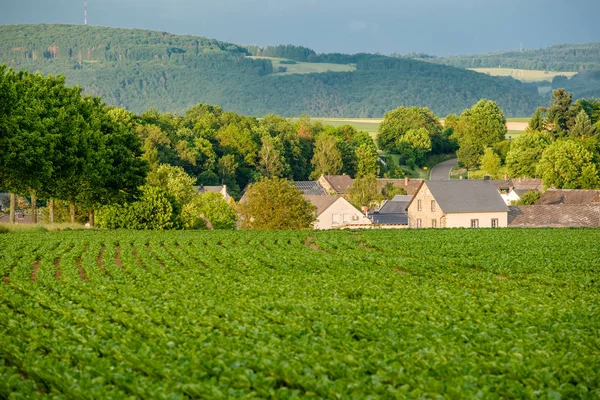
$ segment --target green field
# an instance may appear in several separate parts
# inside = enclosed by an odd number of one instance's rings
[[[253,56],[249,58],[260,59],[266,59],[271,60],[274,68],[276,70],[280,67],[285,67],[288,71],[275,74],[278,75],[305,74],[313,73],[336,72],[351,72],[357,70],[354,65],[323,63],[295,62],[295,64],[282,64],[281,61],[291,61],[281,58]]]
[[[0,236],[0,398],[211,398],[499,398],[598,398],[600,394],[600,230],[455,229],[445,230],[294,232],[153,232],[103,231],[30,233],[7,233]]]
[[[506,68],[468,68],[471,70],[493,76],[510,76],[518,80],[525,82],[534,82],[547,81],[551,82],[554,77],[561,75],[570,77],[576,74],[576,72],[563,72],[553,71],[533,70],[529,70]]]

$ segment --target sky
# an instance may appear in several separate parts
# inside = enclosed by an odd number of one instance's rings
[[[115,27],[150,29],[178,34],[191,34],[243,45],[260,45],[292,44],[309,47],[318,52],[404,54],[414,52],[442,56],[483,53],[494,51],[524,48],[538,48],[565,43],[583,43],[600,41],[600,27],[595,24],[600,12],[600,0],[410,0],[106,0],[87,0],[88,24]],[[83,0],[0,0],[0,24],[68,23],[83,24]]]

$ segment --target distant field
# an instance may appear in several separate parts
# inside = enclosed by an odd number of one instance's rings
[[[254,59],[266,59],[271,60],[275,70],[280,67],[285,67],[288,71],[276,74],[278,75],[305,74],[313,73],[336,72],[351,72],[356,70],[356,67],[352,65],[335,64],[325,63],[317,63],[297,62],[294,64],[282,64],[281,61],[290,61],[282,58],[262,57],[253,56]]]
[[[529,70],[506,68],[470,68],[470,70],[494,76],[510,76],[518,80],[525,82],[551,81],[556,76],[561,75],[570,77],[576,74],[576,72],[561,72],[553,71],[533,70]]]

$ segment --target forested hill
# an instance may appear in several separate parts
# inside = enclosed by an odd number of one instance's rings
[[[307,60],[313,63],[349,64],[347,72],[308,73],[315,64],[302,63],[274,68],[271,59],[249,57],[254,54],[263,57],[279,54],[258,54],[259,48],[242,46],[194,36],[183,36],[146,30],[67,25],[0,25],[0,62],[14,68],[66,76],[68,84],[81,85],[86,93],[102,96],[108,104],[121,106],[138,113],[153,107],[161,111],[181,112],[198,103],[215,104],[239,113],[261,116],[270,113],[288,116],[307,114],[317,117],[382,117],[385,112],[400,106],[428,106],[438,115],[461,112],[483,98],[495,100],[508,116],[530,116],[538,105],[544,104],[533,85],[524,84],[510,78],[493,77],[457,68],[414,60],[363,54],[350,56],[338,54],[313,55],[308,48]]]
[[[420,56],[425,60],[436,63],[463,68],[509,68],[533,70],[546,70],[571,72],[577,72],[591,70],[600,70],[600,42],[582,44],[563,44],[541,49],[535,49],[507,51],[484,54],[443,57]]]

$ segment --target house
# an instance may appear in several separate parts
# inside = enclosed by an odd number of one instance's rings
[[[194,186],[195,189],[198,194],[209,193],[220,193],[223,197],[228,203],[231,201],[231,197],[228,193],[227,190],[226,185],[216,186],[209,186],[201,185],[199,186]]]
[[[318,181],[295,181],[293,183],[297,189],[301,191],[306,195],[327,195],[329,194]]]
[[[372,213],[368,213],[367,216],[373,223],[373,224],[383,228],[404,228],[408,227],[408,216],[407,207],[413,196],[403,195],[396,195],[393,199],[385,201],[379,209],[378,211]]]
[[[371,221],[343,197],[339,195],[304,195],[305,198],[317,207],[316,215],[317,219],[314,225],[314,229],[358,228],[372,225]]]
[[[541,179],[531,179],[527,178],[509,179],[506,174],[503,180],[490,180],[497,188],[502,198],[505,202],[508,205],[520,200],[523,194],[530,191],[538,191],[543,192],[543,185]]]
[[[419,188],[423,180],[417,179],[414,180],[407,177],[400,179],[377,179],[378,185],[378,190],[380,191],[387,185],[385,184],[391,183],[395,187],[406,189],[407,195],[414,196]]]
[[[318,180],[319,184],[330,194],[335,195],[344,195],[348,193],[348,189],[353,185],[353,179],[348,175],[345,174],[341,175],[322,175]]]
[[[495,185],[488,181],[472,180],[449,180],[447,181],[424,181],[411,201],[408,206],[409,228],[439,228],[466,227],[478,228],[489,227],[507,227],[508,208],[499,193]]]
[[[600,203],[595,204],[557,204],[543,205],[521,206],[509,206],[508,223],[509,227],[600,227]]]
[[[572,205],[600,204],[600,190],[585,190],[553,189],[549,189],[544,192],[536,203],[536,205],[559,205],[557,204]]]

